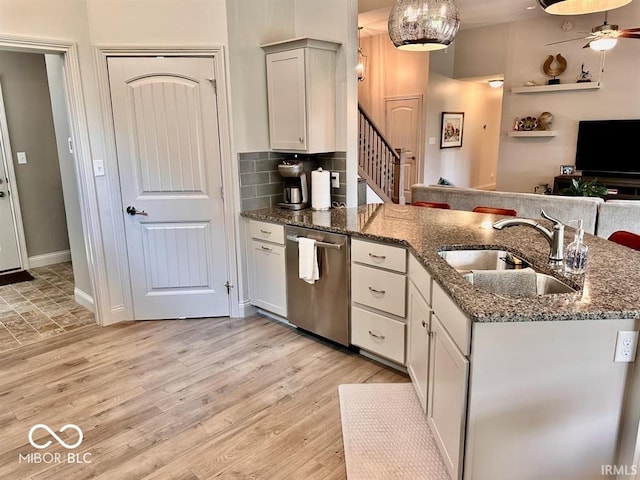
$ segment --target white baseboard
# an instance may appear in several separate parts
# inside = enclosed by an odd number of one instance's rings
[[[29,268],[34,268],[46,266],[59,263],[67,262],[71,261],[71,254],[70,250],[64,250],[62,251],[54,252],[28,257]]]
[[[95,309],[93,297],[76,287],[74,287],[74,298],[76,302],[89,310],[95,314]]]
[[[244,301],[239,303],[238,308],[238,314],[239,318],[243,318],[251,316],[257,313],[258,309],[252,305],[251,305],[249,301]]]
[[[494,182],[492,183],[490,183],[481,185],[473,186],[472,188],[474,189],[490,191],[495,191],[496,189],[496,183]]]

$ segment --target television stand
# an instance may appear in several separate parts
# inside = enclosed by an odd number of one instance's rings
[[[624,200],[640,200],[640,178],[610,177],[612,176],[599,176],[577,175],[573,174],[571,175],[561,175],[554,177],[553,194],[560,194],[560,191],[570,186],[573,179],[592,180],[597,178],[597,182],[607,187],[612,192],[604,197],[607,200],[617,199]]]

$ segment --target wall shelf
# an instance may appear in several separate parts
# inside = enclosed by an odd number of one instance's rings
[[[534,130],[530,131],[510,131],[506,134],[511,137],[553,137],[557,135],[557,131],[553,130]]]
[[[584,82],[582,83],[570,83],[551,85],[530,86],[518,87],[514,87],[511,91],[516,94],[533,93],[540,93],[558,91],[585,90],[593,90],[600,89],[600,82]]]

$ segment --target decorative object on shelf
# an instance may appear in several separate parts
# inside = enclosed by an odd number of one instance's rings
[[[388,31],[391,40],[398,49],[413,51],[430,51],[443,49],[452,43],[460,25],[460,19],[454,0],[397,0],[391,10],[388,21]]]
[[[560,170],[560,174],[563,175],[571,175],[573,174],[575,170],[573,165],[561,165]]]
[[[360,33],[363,27],[358,27],[358,62],[356,66],[356,70],[357,76],[358,81],[364,81],[366,76],[367,56],[363,53],[360,42],[360,37],[361,39]]]
[[[552,193],[552,189],[550,188],[548,183],[538,183],[534,188],[534,193],[543,195]]]
[[[554,61],[553,55],[549,55],[545,61],[543,65],[543,70],[546,75],[552,77],[547,83],[549,85],[559,84],[561,82],[557,77],[565,71],[567,67],[567,62],[565,58],[561,54],[557,54],[555,58],[557,65],[552,68],[552,64]]]
[[[619,30],[619,25],[609,24],[607,20],[607,13],[606,11],[603,24],[593,27],[590,34],[584,37],[580,37],[546,44],[546,46],[579,40],[588,40],[588,43],[583,46],[583,48],[589,47],[594,50],[599,51],[604,51],[612,49],[616,45],[619,38],[631,38],[640,39],[640,28],[632,28]]]
[[[441,129],[441,137],[440,148],[442,148],[462,147],[463,130],[464,116],[464,112],[442,112]]]
[[[574,178],[571,182],[571,185],[567,188],[563,189],[559,192],[561,195],[572,196],[601,197],[605,196],[607,193],[607,187],[597,183],[597,178],[589,180],[578,179]]]
[[[595,13],[615,9],[631,3],[632,0],[537,0],[541,7],[548,13],[556,15],[577,15]]]
[[[553,115],[549,112],[543,112],[538,116],[537,120],[538,124],[537,128],[540,130],[550,130],[553,120]]]
[[[577,78],[577,83],[582,83],[591,82],[591,75],[589,71],[585,70],[584,65],[583,63],[581,66],[581,71]]]
[[[528,117],[521,118],[518,123],[518,130],[523,131],[528,131],[535,130],[538,125],[538,121],[535,117],[527,116]]]
[[[533,80],[528,80],[530,81],[525,82],[524,86],[530,87],[533,86],[540,86],[540,84]]]

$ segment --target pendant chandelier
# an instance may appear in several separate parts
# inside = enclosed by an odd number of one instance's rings
[[[390,38],[398,49],[413,51],[430,51],[443,49],[452,43],[459,28],[460,22],[458,11],[453,0],[397,0],[391,11],[388,21],[388,30]]]
[[[356,70],[357,76],[358,81],[364,81],[366,76],[366,72],[367,56],[363,52],[360,43],[360,32],[363,27],[358,27],[358,62],[356,66]]]
[[[630,3],[633,0],[537,0],[541,7],[548,13],[558,15],[574,15],[587,14],[606,11],[621,7]]]

